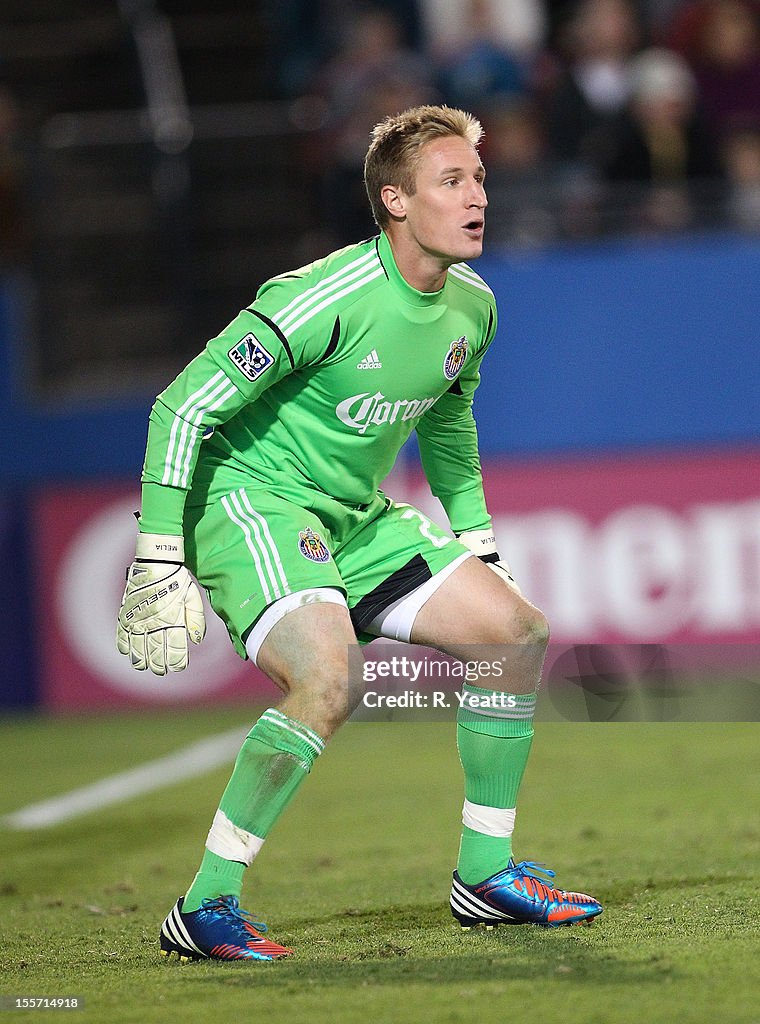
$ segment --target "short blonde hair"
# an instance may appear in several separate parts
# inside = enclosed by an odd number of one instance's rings
[[[463,138],[477,149],[483,134],[481,123],[470,113],[446,106],[422,105],[386,118],[373,128],[364,166],[364,181],[375,222],[382,229],[390,223],[390,215],[381,197],[381,189],[386,185],[393,185],[412,196],[416,189],[416,175],[420,150],[425,144],[439,138],[453,136]]]

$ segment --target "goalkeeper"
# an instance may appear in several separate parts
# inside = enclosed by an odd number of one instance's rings
[[[379,235],[264,283],[256,297],[156,399],[150,418],[135,561],[130,568],[117,628],[117,646],[139,671],[176,672],[188,665],[188,641],[200,643],[205,628],[196,579],[204,586],[238,653],[260,667],[285,694],[280,706],[266,710],[248,733],[213,818],[198,873],[162,923],[160,949],[184,958],[271,960],[292,952],[269,938],[240,904],[243,876],[331,736],[362,698],[349,683],[349,648],[378,636],[423,645],[466,659],[468,644],[510,645],[502,689],[466,684],[456,732],[465,785],[462,838],[449,903],[462,927],[527,922],[548,926],[588,921],[603,909],[591,896],[553,888],[530,861],[514,862],[511,849],[516,801],[533,734],[533,713],[549,631],[543,614],[522,597],[497,553],[482,484],[472,403],[483,359],[497,329],[494,295],[466,261],[481,256],[487,200],[478,148],[483,130],[472,115],[446,107],[423,106],[386,119],[374,129],[365,162],[365,182]],[[413,429],[431,491],[440,499],[456,539],[413,507],[395,502],[378,489]]]

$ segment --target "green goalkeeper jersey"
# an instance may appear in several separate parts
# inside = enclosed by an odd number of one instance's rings
[[[467,264],[452,265],[441,290],[428,294],[412,288],[397,270],[388,238],[382,234],[264,283],[253,302],[194,359],[158,397],[151,412],[144,469],[141,530],[154,533],[181,533],[185,505],[204,505],[239,487],[260,487],[313,511],[372,506],[406,439],[416,429],[424,471],[434,494],[441,500],[454,532],[490,526],[484,497],[472,404],[482,358],[496,331],[496,307],[492,291]]]

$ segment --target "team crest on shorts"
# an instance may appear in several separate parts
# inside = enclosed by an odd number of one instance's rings
[[[327,547],[318,533],[308,527],[304,530],[299,532],[299,540],[298,544],[301,554],[306,558],[312,561],[320,563],[324,563],[329,561],[331,556]]]
[[[250,381],[254,381],[264,373],[274,362],[274,358],[253,334],[249,333],[228,351],[228,356],[244,376]]]
[[[466,336],[462,336],[451,344],[444,360],[443,368],[445,376],[448,380],[454,380],[460,372],[465,361],[469,345]]]

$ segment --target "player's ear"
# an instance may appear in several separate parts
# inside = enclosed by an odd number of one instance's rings
[[[384,185],[381,189],[381,199],[391,216],[398,219],[403,218],[406,214],[404,195],[398,187],[393,185]]]

